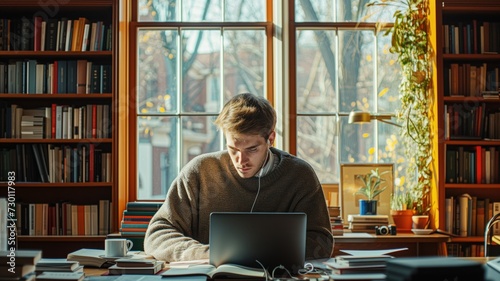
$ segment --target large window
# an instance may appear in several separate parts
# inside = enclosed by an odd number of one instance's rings
[[[389,52],[390,37],[377,28],[377,21],[389,22],[392,11],[387,7],[366,8],[367,1],[335,0],[288,0],[288,5],[278,5],[271,0],[134,0],[136,11],[132,23],[135,41],[132,46],[135,65],[131,101],[135,106],[135,130],[131,130],[137,156],[136,175],[137,199],[163,199],[171,183],[182,167],[193,157],[202,153],[224,149],[223,137],[215,128],[212,123],[226,101],[237,93],[248,92],[267,97],[274,102],[281,97],[287,100],[287,107],[278,112],[285,125],[292,146],[288,150],[309,162],[315,169],[323,184],[338,184],[339,164],[343,162],[402,162],[398,157],[397,126],[376,122],[360,125],[347,123],[347,116],[353,109],[374,113],[393,113],[399,105],[397,94],[399,69],[394,55]],[[283,50],[271,53],[274,36],[283,43]],[[285,15],[292,21],[277,24],[272,15]],[[276,87],[274,77],[282,75],[287,87]],[[289,89],[288,93],[277,93],[275,89]],[[285,73],[276,73],[276,69],[285,69]]]

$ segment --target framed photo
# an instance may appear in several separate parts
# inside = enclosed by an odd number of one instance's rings
[[[378,168],[380,174],[389,171],[380,177],[385,180],[382,184],[386,186],[385,190],[375,198],[378,200],[377,205],[377,215],[388,215],[390,221],[390,199],[393,191],[394,179],[393,170],[394,164],[390,163],[349,164],[345,164],[341,164],[340,179],[340,198],[341,213],[344,224],[348,224],[347,220],[348,214],[359,214],[359,199],[366,199],[364,196],[355,194],[358,189],[364,185],[361,179],[357,178],[358,175],[365,175]]]

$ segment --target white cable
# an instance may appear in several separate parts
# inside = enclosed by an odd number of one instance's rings
[[[261,167],[260,172],[258,178],[258,188],[257,193],[254,199],[254,201],[251,208],[250,212],[253,212],[253,210],[260,192],[261,184],[261,179],[263,172],[264,169],[263,169],[268,159],[270,151],[268,149],[266,156],[266,158]]]

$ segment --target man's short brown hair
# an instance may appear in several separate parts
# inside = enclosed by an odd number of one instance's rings
[[[274,130],[276,123],[276,112],[267,99],[248,93],[247,93],[237,95],[228,101],[224,106],[221,112],[214,123],[225,133],[256,135],[258,134],[267,139],[270,133]]]

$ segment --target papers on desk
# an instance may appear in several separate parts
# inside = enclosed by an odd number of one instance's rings
[[[340,250],[340,251],[353,256],[376,256],[387,255],[395,252],[407,250],[409,249],[405,247],[405,248],[386,249],[376,250]]]
[[[500,272],[500,257],[498,258],[496,258],[492,260],[489,260],[487,263],[487,265],[499,272]]]
[[[339,250],[349,255],[339,255],[334,258],[327,259],[324,263],[329,270],[330,279],[336,280],[385,280],[386,262],[394,258],[393,256],[387,255],[394,252],[407,250],[409,248],[396,248],[394,249],[370,250]]]

